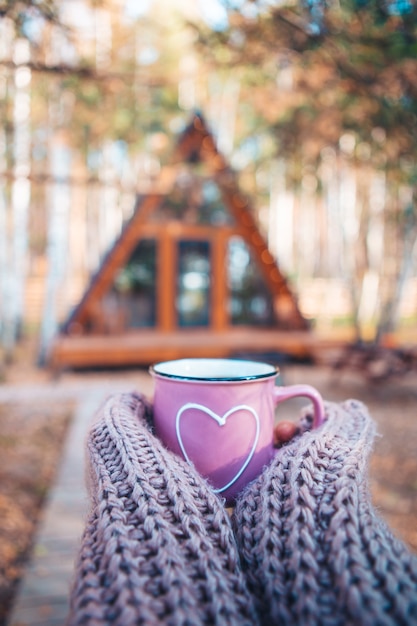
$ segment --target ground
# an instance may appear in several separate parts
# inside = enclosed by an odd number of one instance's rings
[[[13,594],[30,553],[31,544],[41,508],[59,462],[61,449],[74,407],[68,400],[38,403],[34,406],[28,403],[0,404],[0,626],[4,624]],[[377,424],[378,433],[370,465],[370,482],[374,504],[396,534],[405,541],[412,551],[417,552],[417,374],[412,374],[399,380],[391,380],[381,385],[369,385],[359,373],[350,371],[334,373],[329,367],[286,366],[282,373],[283,384],[302,382],[313,384],[319,389],[326,400],[335,401],[356,398],[366,403]],[[42,385],[51,381],[49,373],[32,367],[30,363],[24,362],[5,371],[0,386],[31,384]],[[100,380],[100,374],[90,372],[82,374],[67,373],[61,376],[60,385],[71,384],[82,379],[83,383]],[[286,411],[293,414],[297,409],[295,401]],[[127,375],[121,371],[111,374],[117,378]],[[135,373],[130,371],[129,376],[134,378]]]
[[[38,403],[34,406],[28,403],[19,405],[11,404],[0,405],[0,588],[0,626],[4,623],[19,580],[23,572],[30,550],[39,515],[59,461],[61,447],[73,409],[70,403]]]

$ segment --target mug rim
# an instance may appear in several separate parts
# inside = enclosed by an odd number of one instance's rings
[[[244,359],[222,358],[192,358],[187,358],[162,361],[150,366],[149,371],[152,376],[164,379],[192,382],[201,382],[210,383],[227,382],[227,383],[256,381],[276,377],[279,373],[279,368],[267,362]],[[233,365],[239,364],[241,366],[250,365],[259,371],[250,373],[227,376],[222,374],[210,376],[195,375],[187,372],[182,374],[166,371],[160,371],[164,366],[181,364],[185,365],[187,363],[197,365],[201,365],[203,361],[207,362],[212,366],[219,363]]]

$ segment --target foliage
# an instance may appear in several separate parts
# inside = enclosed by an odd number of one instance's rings
[[[97,46],[107,46],[96,31],[86,36],[81,27],[88,27],[68,19],[65,3],[59,0],[0,0],[0,21],[6,17],[13,24],[15,37],[27,38],[30,44],[31,94],[32,123],[35,140],[40,128],[50,135],[50,128],[70,129],[70,146],[86,157],[90,153],[101,150],[106,141],[123,141],[133,151],[144,148],[147,133],[160,131],[169,125],[164,121],[178,113],[176,72],[172,71],[178,61],[178,54],[173,52],[168,29],[157,24],[154,16],[139,20],[123,20],[109,0],[85,0],[85,14],[93,24],[97,18],[96,11],[107,12],[111,20],[111,44],[105,52],[107,56],[100,66],[97,62]],[[156,59],[144,61],[138,58],[141,49],[159,49]],[[5,126],[12,113],[10,106],[4,117]],[[11,61],[2,61],[2,65],[10,66]]]
[[[255,1],[241,3],[235,9],[228,2],[229,26],[219,32],[200,31],[200,46],[214,65],[244,68],[248,88],[245,95],[274,129],[280,153],[293,154],[302,144],[305,158],[315,159],[324,146],[337,146],[341,135],[346,131],[354,133],[358,144],[368,141],[376,161],[383,160],[379,164],[397,169],[401,159],[417,155],[417,8],[407,1],[343,0],[339,3],[327,3],[320,1],[286,3]],[[291,87],[285,85],[285,75],[291,75]]]
[[[357,232],[354,238],[343,215],[344,203],[332,208],[340,215],[339,229],[343,231],[345,275],[349,280],[357,335],[361,337],[359,317],[360,305],[366,298],[366,276],[379,272],[378,317],[375,332],[376,341],[395,327],[402,288],[411,271],[413,254],[417,247],[417,198],[414,190],[417,177],[417,6],[409,0],[297,0],[290,2],[274,0],[223,0],[229,16],[227,26],[214,32],[198,28],[198,47],[214,68],[239,74],[242,83],[241,98],[257,117],[257,124],[253,129],[253,137],[268,134],[274,138],[276,155],[285,160],[287,183],[296,189],[306,182],[306,174],[314,172],[315,192],[321,194],[321,173],[327,161],[333,164],[332,176],[339,188],[347,169],[356,175],[355,206],[348,209],[354,212]],[[369,233],[378,212],[369,181],[374,180],[378,169],[383,176],[384,194],[382,247],[383,255],[376,265]]]
[[[0,0],[0,18],[8,18],[12,20],[16,27],[16,31],[22,36],[28,36],[27,30],[28,22],[34,19],[41,19],[47,22],[58,23],[58,9],[56,0]]]

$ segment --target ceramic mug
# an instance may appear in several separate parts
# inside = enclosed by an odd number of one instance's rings
[[[209,359],[191,358],[163,362],[153,365],[149,370],[155,381],[154,398],[154,421],[156,434],[169,449],[181,456],[207,479],[216,493],[225,498],[227,505],[231,505],[242,488],[259,475],[277,452],[273,445],[273,434],[276,405],[290,398],[304,396],[312,401],[314,409],[314,427],[320,426],[324,417],[323,401],[318,391],[312,386],[303,384],[279,387],[275,383],[280,371],[274,365],[254,361],[229,359]]]

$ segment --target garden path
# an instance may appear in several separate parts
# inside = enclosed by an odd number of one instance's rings
[[[85,522],[88,505],[84,477],[84,442],[89,425],[96,411],[110,394],[137,389],[146,394],[150,394],[151,380],[147,373],[140,371],[133,374],[99,377],[92,382],[88,377],[72,382],[64,379],[55,383],[36,385],[26,385],[0,386],[0,402],[33,402],[46,396],[55,401],[72,399],[76,400],[76,407],[63,450],[61,463],[41,518],[31,557],[19,589],[9,621],[9,626],[63,626],[68,612],[68,597],[73,574],[74,564]]]

